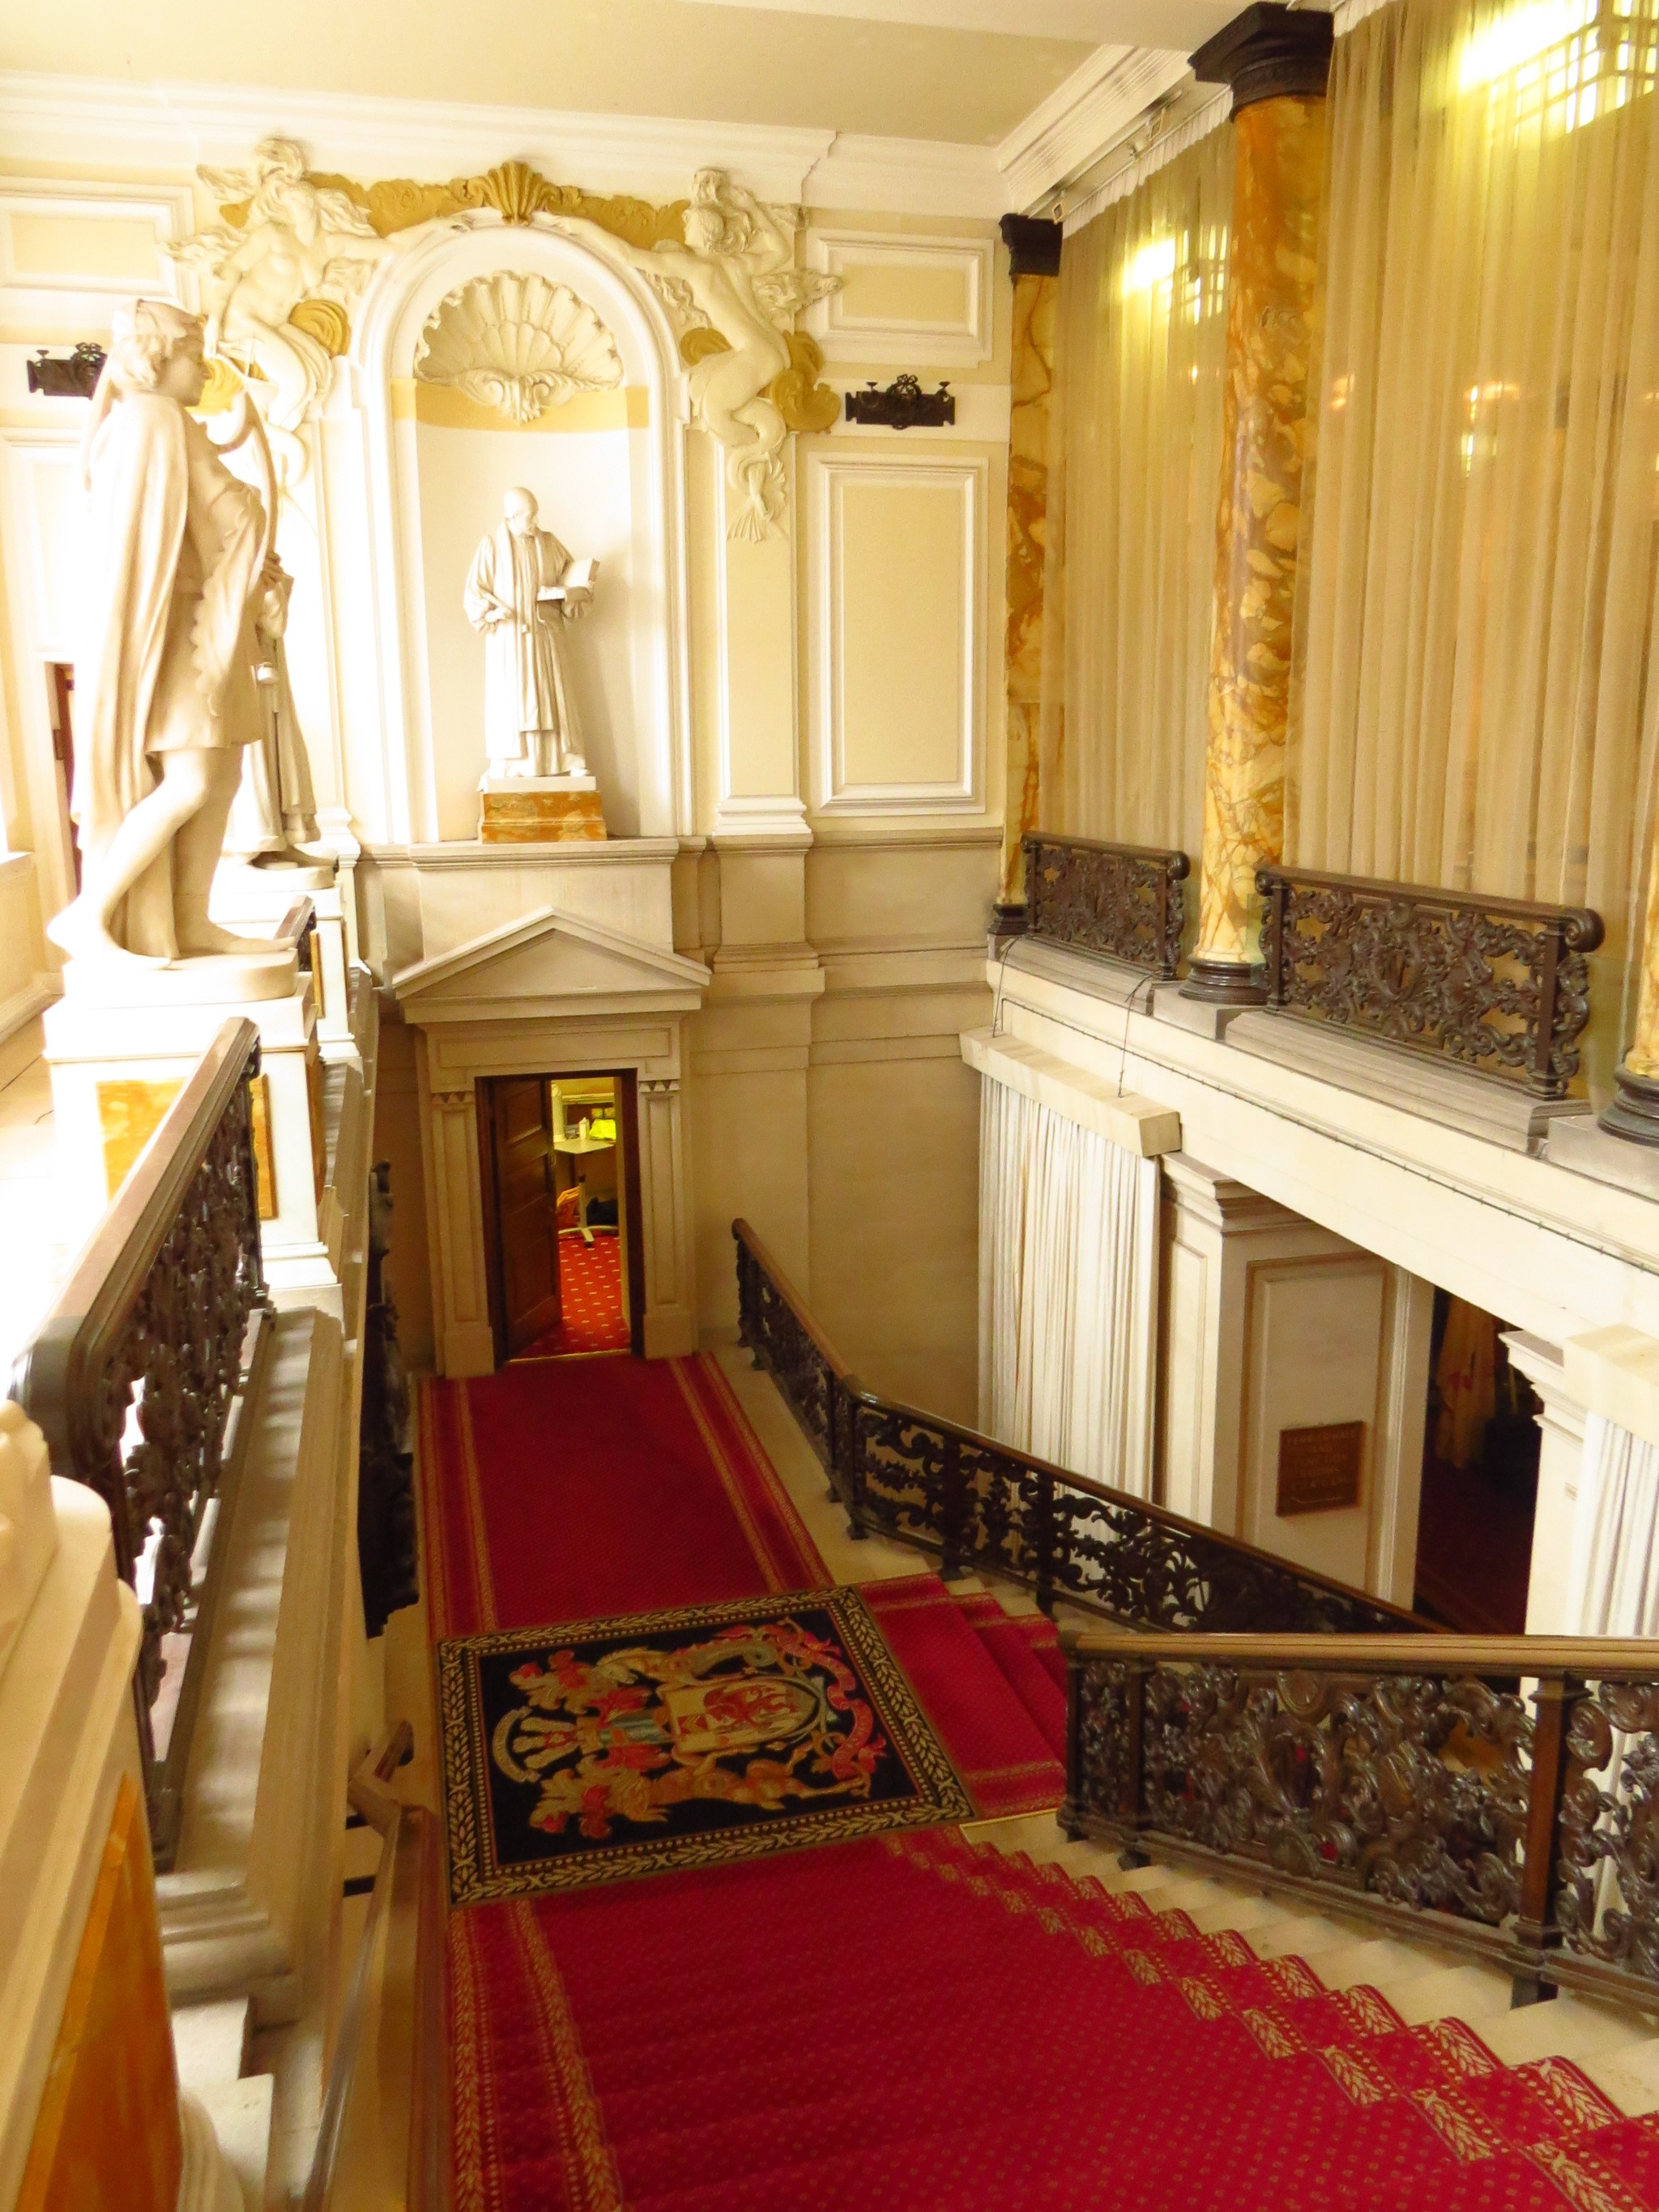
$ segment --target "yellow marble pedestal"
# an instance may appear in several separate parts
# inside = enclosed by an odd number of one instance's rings
[[[568,842],[603,842],[607,836],[599,794],[591,779],[505,779],[485,787],[481,793],[480,842],[544,843]]]

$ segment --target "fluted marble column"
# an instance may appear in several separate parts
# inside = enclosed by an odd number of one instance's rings
[[[1326,153],[1325,90],[1334,35],[1329,15],[1263,3],[1250,7],[1191,58],[1200,81],[1226,82],[1232,91],[1235,183],[1229,265],[1221,483],[1219,488],[1200,927],[1184,995],[1224,1005],[1259,1003],[1256,868],[1282,858],[1291,646],[1316,308],[1317,235]]]
[[[1047,528],[1050,418],[1054,374],[1061,230],[1057,222],[1007,216],[1000,226],[1009,252],[1012,297],[1010,447],[1006,518],[1006,759],[1003,843],[999,896],[1000,911],[1017,908],[1024,896],[1022,837],[1042,825],[1039,737],[1046,593],[1057,587],[1053,547]]]

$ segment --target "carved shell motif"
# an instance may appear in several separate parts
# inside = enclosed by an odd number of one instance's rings
[[[414,369],[418,380],[451,386],[518,424],[526,424],[578,393],[615,387],[623,382],[623,368],[612,335],[591,307],[568,287],[532,274],[497,273],[473,280],[445,297],[424,328]]]

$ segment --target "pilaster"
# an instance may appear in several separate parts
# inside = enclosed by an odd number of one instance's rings
[[[1569,1633],[1567,1609],[1568,1582],[1587,1414],[1585,1407],[1568,1382],[1561,1348],[1519,1329],[1503,1334],[1511,1363],[1528,1380],[1540,1402],[1536,1419],[1540,1433],[1540,1462],[1528,1591],[1526,1632],[1528,1635]]]

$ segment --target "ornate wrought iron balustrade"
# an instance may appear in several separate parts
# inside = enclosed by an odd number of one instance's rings
[[[939,1553],[946,1573],[977,1567],[1031,1587],[1046,1609],[1060,1598],[1140,1628],[1227,1630],[1270,1626],[1283,1632],[1394,1633],[1423,1629],[1416,1617],[1146,1502],[1000,1444],[975,1431],[869,1392],[850,1374],[747,1223],[736,1222],[741,1340],[775,1378],[824,1465],[855,1536],[879,1533]]]
[[[1255,880],[1266,903],[1262,939],[1270,1008],[1440,1057],[1550,1099],[1565,1097],[1579,1066],[1577,1042],[1589,1016],[1589,959],[1604,936],[1601,918],[1591,910],[1279,867],[1263,867]]]
[[[1175,976],[1181,953],[1184,921],[1184,884],[1191,868],[1185,853],[1032,833],[1023,839],[1026,905],[1024,933],[1114,958],[1163,979]]]
[[[1659,1661],[1651,1644],[1540,1638],[1129,1636],[1088,1632],[1066,1636],[1069,1675],[1066,1828],[1218,1871],[1231,1864],[1264,1883],[1403,1927],[1432,1914],[1436,1936],[1509,1968],[1526,1996],[1547,1984],[1627,1996],[1659,2010]]]
[[[202,1654],[208,1640],[222,1547],[201,1543],[208,1509],[234,1472],[242,1439],[233,1415],[263,1356],[269,1312],[261,1267],[250,1086],[258,1066],[258,1031],[248,1019],[228,1021],[174,1101],[74,1266],[64,1288],[15,1368],[11,1390],[46,1437],[53,1473],[93,1487],[111,1509],[117,1569],[143,1601],[143,1638],[134,1689],[157,1863],[171,1863]],[[165,1680],[170,1693],[156,1716]]]

